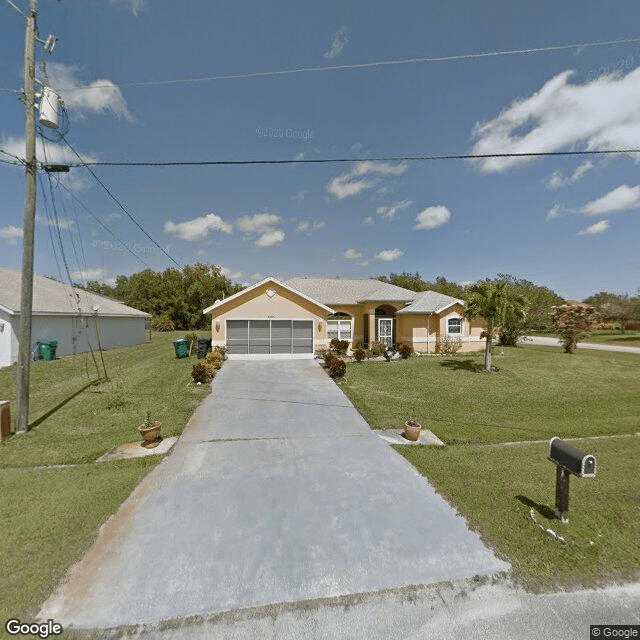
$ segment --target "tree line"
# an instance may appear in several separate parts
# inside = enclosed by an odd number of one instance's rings
[[[525,306],[526,312],[524,318],[506,318],[505,330],[512,329],[514,339],[529,332],[554,332],[554,327],[552,313],[553,307],[562,305],[569,302],[547,287],[538,285],[525,279],[520,279],[512,275],[499,273],[496,278],[480,280],[476,284],[486,282],[495,284],[504,283],[505,289],[510,293],[522,296],[526,302]],[[623,332],[630,326],[640,327],[635,323],[640,323],[640,287],[635,296],[605,292],[596,293],[581,301],[595,309],[600,323],[609,325]],[[393,272],[388,276],[379,276],[379,280],[418,292],[431,290],[466,301],[469,296],[470,287],[450,281],[440,275],[432,282],[422,279],[419,273],[403,272],[399,274]],[[515,343],[508,335],[504,335],[505,344]]]
[[[127,305],[152,314],[154,328],[185,330],[207,329],[210,322],[201,311],[210,305],[243,289],[242,285],[233,282],[223,274],[220,267],[212,264],[198,263],[178,269],[172,268],[159,272],[148,269],[128,276],[118,275],[114,286],[96,281],[88,282],[85,289],[120,301]],[[515,344],[521,336],[534,331],[554,332],[552,309],[568,302],[551,289],[511,275],[498,273],[496,278],[480,280],[476,284],[487,283],[500,286],[511,296],[521,296],[525,302],[523,316],[512,312],[503,319],[499,339],[504,344]],[[599,320],[623,331],[635,322],[640,323],[640,288],[636,296],[603,292],[595,294],[581,301],[597,310]],[[465,286],[439,276],[433,282],[423,279],[419,273],[402,272],[379,276],[378,280],[418,292],[430,290],[467,301],[472,291],[471,285]]]
[[[148,269],[128,276],[118,275],[114,286],[95,281],[88,282],[85,288],[93,292],[118,300],[127,305],[153,315],[152,327],[162,330],[190,330],[205,329],[209,327],[210,319],[202,313],[203,309],[213,304],[216,300],[225,298],[241,290],[242,286],[232,283],[229,278],[222,274],[220,267],[203,263],[185,266],[180,270],[172,268],[159,272]]]

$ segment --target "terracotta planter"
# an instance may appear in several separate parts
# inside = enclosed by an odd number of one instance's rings
[[[144,424],[139,426],[139,431],[143,438],[146,443],[154,443],[158,438],[161,427],[161,423],[159,421],[155,421],[154,426],[150,427],[145,427]]]
[[[421,431],[421,425],[417,423],[413,423],[405,422],[404,436],[408,440],[413,442],[418,441]]]

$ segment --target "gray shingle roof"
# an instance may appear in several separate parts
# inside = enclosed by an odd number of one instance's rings
[[[150,314],[132,308],[114,300],[70,286],[48,278],[35,275],[34,279],[32,308],[35,315],[78,315],[78,306],[82,314],[94,315],[96,306],[100,316],[128,316],[151,317]],[[0,306],[13,314],[19,314],[21,303],[21,272],[0,267]]]
[[[439,313],[449,307],[457,303],[464,305],[464,301],[456,298],[432,291],[427,291],[416,293],[414,301],[406,307],[396,312],[399,314],[424,313]]]
[[[364,301],[377,302],[410,302],[417,296],[415,292],[371,278],[363,279],[319,278],[293,278],[286,282],[287,286],[297,290],[304,294],[329,306],[338,304],[347,305],[357,304]]]

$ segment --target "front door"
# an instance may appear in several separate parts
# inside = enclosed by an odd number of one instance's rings
[[[393,347],[393,318],[378,318],[378,341],[386,344],[389,348]]]

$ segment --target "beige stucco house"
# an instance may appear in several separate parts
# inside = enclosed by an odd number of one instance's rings
[[[315,350],[327,347],[332,338],[348,340],[352,347],[379,341],[388,345],[409,344],[418,352],[433,353],[439,340],[445,337],[461,339],[463,352],[483,349],[484,341],[480,336],[485,327],[481,319],[469,321],[463,317],[464,301],[431,291],[419,293],[373,279],[311,278],[296,278],[283,282],[270,277],[223,300],[219,300],[203,311],[212,316],[212,344],[225,347],[230,357],[313,357]]]

